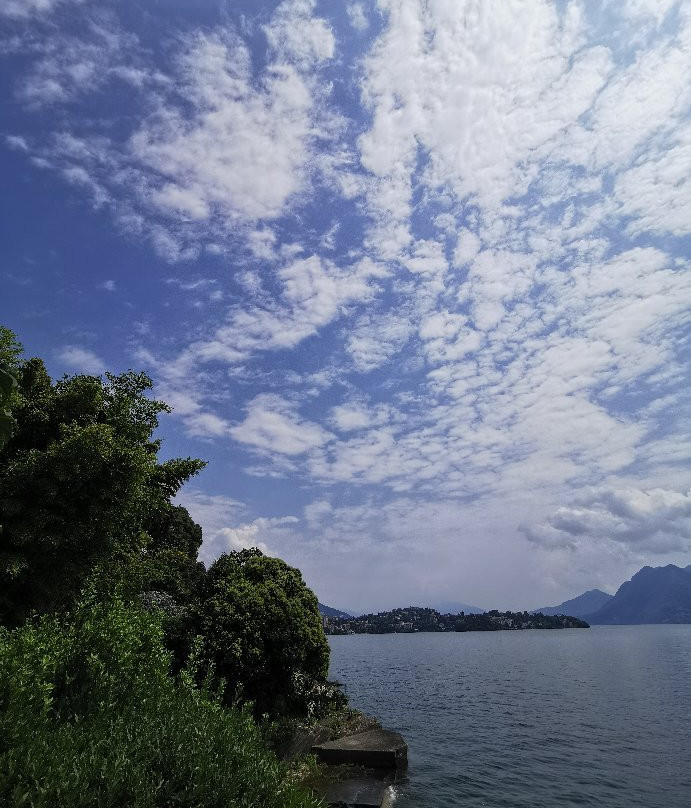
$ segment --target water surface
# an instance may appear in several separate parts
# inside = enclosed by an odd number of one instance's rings
[[[331,677],[343,682],[352,704],[403,734],[409,744],[409,782],[398,791],[397,808],[446,808],[456,806],[503,808],[557,808],[563,806],[601,806],[605,808],[689,808],[691,804],[691,625],[675,626],[633,626],[562,630],[331,636]]]

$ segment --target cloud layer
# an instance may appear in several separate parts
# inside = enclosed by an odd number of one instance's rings
[[[5,53],[25,47],[31,58],[17,73],[13,91],[22,114],[5,141],[16,157],[67,182],[72,192],[109,216],[117,231],[169,263],[166,296],[187,313],[184,333],[157,307],[153,333],[142,334],[127,348],[149,365],[188,436],[220,453],[218,475],[194,506],[208,527],[207,556],[255,542],[300,564],[343,605],[373,607],[433,591],[450,599],[527,606],[595,585],[611,586],[647,559],[681,559],[688,550],[689,367],[691,171],[691,13],[681,2],[593,3],[503,0],[381,0],[373,7],[354,1],[338,13],[308,0],[287,0],[263,15],[189,25],[154,48],[144,29],[126,30],[116,10],[90,6],[78,31],[18,33],[19,19],[56,2],[13,4]],[[397,575],[378,598],[351,582],[394,554]],[[211,520],[210,504],[237,485],[248,493],[245,505]],[[59,354],[66,368],[96,368],[99,358],[73,344]],[[492,569],[491,594],[477,590],[483,568]],[[348,567],[351,583],[340,581],[335,555]],[[116,117],[103,100],[108,94],[123,106]]]

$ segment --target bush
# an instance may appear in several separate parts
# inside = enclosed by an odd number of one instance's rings
[[[177,683],[168,675],[169,655],[162,649],[162,633],[155,617],[117,600],[107,605],[85,602],[69,618],[44,617],[12,631],[0,631],[0,804],[13,808],[30,805],[34,808],[158,808],[219,808],[223,807],[316,808],[320,803],[288,782],[284,768],[263,746],[258,730],[248,712],[223,708],[208,690],[197,690],[185,673]]]

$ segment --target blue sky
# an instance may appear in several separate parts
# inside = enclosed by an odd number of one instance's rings
[[[574,2],[448,0],[357,2],[101,2],[97,0],[5,0],[0,9],[2,319],[55,374],[146,369],[174,411],[161,427],[166,453],[203,456],[210,464],[180,498],[205,529],[204,558],[253,544],[298,566],[324,603],[363,610],[455,600],[491,607],[532,608],[599,586],[610,591],[644,564],[689,563],[691,540],[689,361],[691,188],[691,7],[673,0]]]

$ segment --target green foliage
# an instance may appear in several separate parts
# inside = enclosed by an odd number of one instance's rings
[[[82,603],[71,618],[43,617],[11,632],[0,631],[0,804],[9,808],[92,808],[171,808],[243,808],[317,808],[319,803],[289,783],[285,769],[263,747],[259,732],[249,713],[223,708],[210,692],[192,687],[188,675],[178,684],[168,676],[169,657],[161,646],[161,629],[154,617],[119,601],[106,605],[94,601]]]
[[[201,599],[196,609],[195,630],[202,638],[202,657],[227,684],[226,698],[253,702],[256,714],[306,713],[312,704],[316,710],[324,709],[322,691],[328,670],[329,648],[324,635],[316,597],[305,585],[300,572],[279,559],[263,556],[259,550],[253,549],[223,555],[210,567],[205,580]]]
[[[18,388],[16,374],[16,368],[17,358],[21,352],[21,346],[17,343],[15,333],[0,325],[0,450],[4,446],[14,433],[16,422],[11,412],[12,406],[15,402]]]
[[[149,538],[145,556],[142,560],[143,588],[166,592],[177,598],[182,603],[188,603],[199,590],[205,573],[203,563],[196,561],[198,551],[202,543],[202,530],[192,519],[184,507],[171,505],[168,501],[163,501],[157,507],[152,508],[143,526]]]
[[[16,422],[11,413],[10,407],[14,392],[17,388],[17,381],[9,366],[0,362],[0,448],[5,445],[12,435],[16,426]]]
[[[226,705],[253,703],[255,714],[317,716],[344,699],[326,680],[329,652],[315,598],[298,571],[255,550],[222,556],[207,573],[197,558],[202,533],[185,509],[170,502],[183,483],[205,465],[189,457],[158,462],[159,443],[153,436],[165,404],[147,397],[153,383],[145,374],[66,377],[53,383],[40,359],[20,360],[11,333],[0,333],[0,358],[9,362],[20,384],[11,391],[16,430],[0,451],[0,521],[4,526],[0,551],[0,624],[20,628],[4,636],[0,702],[7,741],[0,749],[6,776],[16,784],[38,782],[41,770],[62,772],[71,797],[58,794],[53,784],[32,804],[138,804],[151,766],[166,773],[151,805],[217,804],[179,800],[167,788],[181,789],[194,777],[189,765],[204,769],[200,760],[163,762],[163,742],[204,745],[195,734],[257,733],[248,714],[222,711],[220,702],[191,687],[213,680]],[[129,796],[119,801],[115,790],[100,802],[87,782],[97,764],[106,767],[108,780]],[[116,759],[98,745],[110,738],[135,759],[131,767],[124,752]],[[103,609],[115,596],[139,603],[140,610]],[[85,591],[89,599],[70,619],[35,615],[68,614]],[[269,793],[247,775],[247,795]],[[189,686],[171,690],[168,668]],[[95,801],[79,802],[81,790]],[[126,778],[142,776],[140,785]]]
[[[408,607],[375,614],[368,614],[357,617],[329,617],[326,622],[325,629],[326,634],[346,634],[367,633],[371,634],[454,631],[460,632],[477,631],[519,630],[573,628],[588,628],[588,624],[576,618],[561,615],[552,617],[524,612],[501,612],[494,610],[478,614],[441,614],[432,608]]]
[[[168,502],[183,482],[202,468],[205,463],[189,458],[157,463],[158,442],[152,438],[160,413],[169,411],[166,405],[146,396],[153,383],[146,375],[130,372],[119,375],[66,377],[53,385],[40,359],[23,362],[15,361],[20,390],[14,410],[17,427],[12,439],[0,451],[0,520],[3,525],[3,547],[0,556],[0,619],[7,625],[18,625],[33,611],[41,613],[70,607],[89,577],[101,570],[100,580],[110,588],[128,583],[132,588],[147,587],[147,576],[159,579],[165,562],[153,563],[157,550],[177,550],[179,554],[169,561],[177,572],[169,574],[168,589],[179,587],[186,597],[199,571],[195,562],[200,535]],[[155,534],[159,545],[144,555],[152,538],[147,530]],[[177,535],[167,544],[164,536],[177,533],[168,523],[178,522]]]

